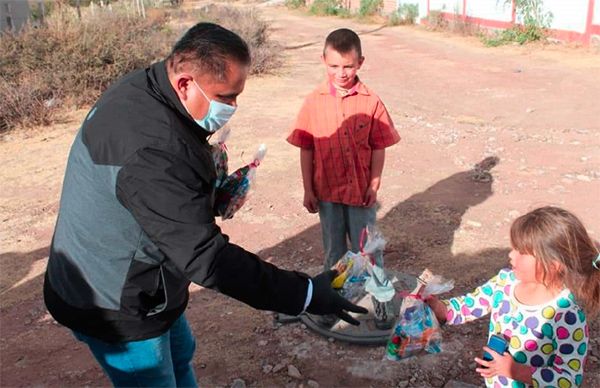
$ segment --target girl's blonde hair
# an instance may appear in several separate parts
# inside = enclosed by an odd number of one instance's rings
[[[591,317],[600,312],[600,270],[596,269],[593,264],[599,254],[599,249],[587,232],[581,221],[573,214],[561,208],[548,206],[536,209],[516,219],[511,228],[510,235],[513,248],[521,253],[533,255],[537,260],[538,274],[541,274],[541,281],[547,286],[564,286],[572,291],[577,301]]]

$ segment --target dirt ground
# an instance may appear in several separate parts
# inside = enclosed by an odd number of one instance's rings
[[[309,17],[281,8],[263,7],[261,12],[273,23],[273,37],[285,45],[286,64],[277,75],[250,79],[231,125],[233,132],[229,145],[232,168],[248,162],[259,143],[266,143],[270,151],[259,169],[257,186],[251,199],[234,219],[221,224],[232,240],[279,266],[315,273],[321,265],[322,248],[317,217],[303,210],[298,150],[285,142],[286,133],[305,95],[324,78],[319,56],[323,39],[332,28],[347,26],[361,33],[366,61],[360,77],[383,98],[402,136],[401,143],[387,151],[378,222],[389,242],[385,255],[387,267],[415,275],[424,268],[456,280],[456,294],[477,286],[507,264],[508,230],[513,218],[539,205],[556,204],[578,213],[595,238],[600,238],[600,54],[586,49],[552,45],[486,49],[477,40],[409,27],[379,27],[342,19]],[[34,131],[9,133],[0,143],[0,314],[1,386],[103,386],[110,385],[84,346],[74,340],[68,330],[56,324],[46,312],[41,297],[42,278],[56,215],[67,153],[85,110],[70,113],[63,123]],[[324,339],[299,324],[275,325],[271,313],[254,310],[214,292],[194,285],[187,315],[198,340],[194,366],[201,386],[228,386],[240,378],[249,386],[445,386],[451,379],[481,386],[472,360],[484,344],[487,320],[444,330],[444,353],[419,357],[399,363],[383,361],[384,347],[362,347]],[[592,340],[584,385],[600,387],[600,326],[597,317],[591,328]],[[476,164],[498,158],[489,175],[481,174]],[[299,369],[301,379],[288,375],[289,364]]]

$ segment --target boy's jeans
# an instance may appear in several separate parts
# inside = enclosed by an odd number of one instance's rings
[[[169,330],[160,336],[146,340],[116,343],[108,343],[80,333],[74,332],[76,338],[86,343],[110,379],[114,386],[119,387],[197,387],[197,385],[191,363],[195,349],[195,341],[185,316],[182,314]]]
[[[348,250],[348,245],[347,241],[349,238],[351,245],[351,251],[355,252],[359,252],[360,248],[360,238],[362,230],[368,225],[374,225],[376,218],[376,207],[375,205],[370,208],[350,206],[337,203],[325,202],[321,201],[319,204],[319,212],[325,255],[324,269],[328,271]],[[383,259],[382,254],[378,254],[375,259],[378,265],[383,266]]]

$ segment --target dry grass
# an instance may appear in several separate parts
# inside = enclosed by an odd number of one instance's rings
[[[104,90],[117,78],[135,69],[142,68],[166,56],[176,38],[176,33],[167,27],[168,18],[180,20],[212,21],[236,32],[249,44],[253,61],[251,74],[271,73],[282,64],[282,48],[269,38],[269,26],[254,9],[241,9],[224,6],[209,6],[197,11],[172,11],[169,15],[164,11],[153,9],[148,10],[146,19],[138,18],[131,10],[114,8],[110,10],[97,8],[93,14],[87,10],[80,21],[73,8],[56,6],[47,18],[45,25],[37,28],[28,28],[18,34],[0,34],[0,133],[16,127],[26,127],[52,124],[60,115],[61,109],[85,106],[93,103]]]
[[[80,106],[91,103],[118,77],[134,69],[144,67],[168,53],[172,39],[163,29],[166,20],[166,16],[143,19],[118,11],[96,10],[94,15],[88,14],[80,21],[72,8],[58,7],[46,20],[45,25],[36,28],[30,27],[17,34],[0,34],[0,66],[2,70],[0,80],[0,132],[19,126],[49,124],[59,108],[68,105]]]

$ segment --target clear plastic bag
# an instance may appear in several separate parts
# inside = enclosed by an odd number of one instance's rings
[[[243,206],[247,199],[250,188],[255,178],[256,169],[264,158],[266,154],[266,144],[261,144],[251,163],[235,171],[226,177],[221,185],[216,188],[215,207],[215,211],[224,220],[232,218],[235,213]]]
[[[375,257],[383,252],[386,242],[380,231],[370,225],[365,229],[361,238],[361,249],[359,253],[349,251],[331,268],[337,270],[338,275],[332,282],[332,287],[339,290],[340,294],[349,300],[354,301],[361,299],[367,292],[365,286],[368,281],[374,276],[374,271]]]
[[[430,353],[439,353],[441,349],[441,339],[440,325],[432,310],[424,301],[428,296],[441,294],[451,290],[454,286],[454,281],[444,279],[440,276],[435,276],[426,270],[419,278],[420,283],[412,293],[404,296],[398,319],[386,346],[386,357],[391,360],[401,360],[418,354],[424,351]]]
[[[225,127],[218,132],[218,139],[216,144],[212,144],[212,155],[215,167],[216,173],[216,177],[215,186],[216,188],[220,187],[228,176],[228,157],[226,143],[232,130],[228,127]]]

